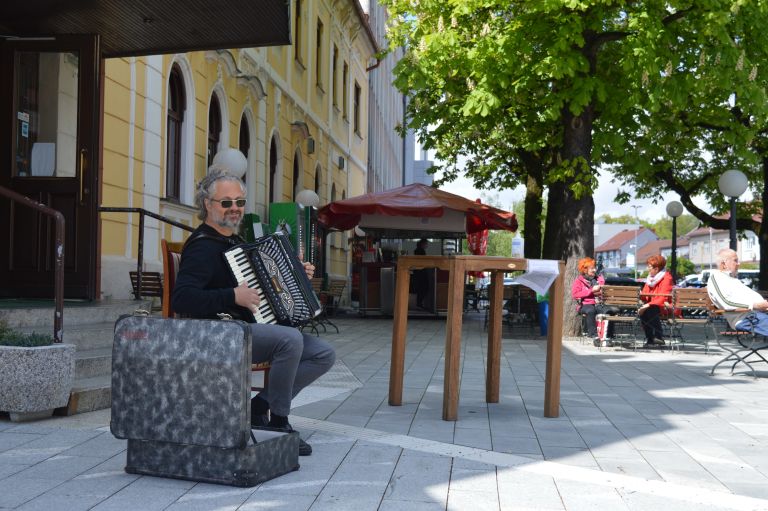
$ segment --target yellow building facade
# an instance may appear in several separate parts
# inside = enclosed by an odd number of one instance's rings
[[[322,204],[365,193],[368,155],[368,72],[377,48],[357,0],[324,0],[312,2],[295,0],[292,4],[292,46],[234,49],[105,60],[103,136],[102,206],[142,208],[189,226],[198,225],[193,197],[196,183],[206,174],[212,156],[223,148],[239,148],[247,157],[248,165],[245,177],[248,199],[247,211],[267,220],[270,202],[292,202],[300,189],[315,190]],[[128,272],[135,269],[139,242],[139,214],[105,213],[101,214],[101,288],[103,297],[129,298],[131,290]],[[144,230],[144,269],[157,270],[161,267],[160,239],[176,241],[186,238],[186,231],[147,217]],[[349,253],[344,234],[329,234],[325,245],[326,272],[333,278],[347,278]]]

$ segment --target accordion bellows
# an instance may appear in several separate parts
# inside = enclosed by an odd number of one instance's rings
[[[224,254],[230,269],[238,282],[245,279],[249,287],[259,289],[263,302],[265,298],[269,310],[265,310],[263,303],[261,308],[264,312],[253,315],[253,319],[258,322],[274,323],[292,326],[303,326],[321,312],[322,307],[313,290],[302,263],[296,255],[290,242],[285,234],[278,232],[267,236],[262,237],[251,243],[239,245],[228,250]]]

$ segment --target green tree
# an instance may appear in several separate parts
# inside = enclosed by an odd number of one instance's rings
[[[768,208],[768,92],[768,35],[764,29],[768,16],[767,2],[747,1],[742,2],[706,2],[702,10],[691,7],[685,22],[693,18],[720,19],[709,30],[701,29],[682,38],[670,33],[659,32],[656,41],[663,52],[655,55],[638,54],[638,59],[656,62],[656,71],[639,76],[646,101],[626,118],[608,128],[616,137],[625,140],[623,146],[613,145],[617,152],[607,156],[606,160],[614,159],[618,180],[639,197],[658,197],[660,191],[676,191],[686,209],[701,223],[720,229],[729,228],[729,218],[714,216],[728,211],[727,204],[716,183],[724,171],[733,168],[741,170],[748,176],[754,196],[760,201],[739,203],[737,226],[739,230],[751,230],[759,235],[761,268],[760,289],[768,287],[768,226],[752,215],[760,214]],[[694,197],[704,197],[716,211],[711,215],[699,207],[700,198],[694,202]],[[630,192],[619,193],[619,201],[629,201]],[[730,8],[730,12],[717,12],[724,4]]]
[[[677,259],[677,274],[680,276],[685,276],[696,273],[695,269],[695,265],[687,258],[682,257]]]
[[[704,80],[675,82],[675,87],[649,89],[670,74],[669,64],[695,53],[704,41],[711,54],[735,66],[738,53],[731,50],[734,40],[748,35],[746,27],[765,27],[766,16],[758,2],[701,1],[559,0],[524,1],[513,0],[383,0],[391,15],[388,36],[391,46],[406,47],[405,56],[395,68],[395,84],[412,97],[407,114],[423,145],[436,151],[438,159],[445,161],[447,180],[463,171],[487,187],[527,186],[525,225],[526,238],[532,238],[535,224],[541,223],[535,207],[543,208],[543,186],[548,186],[548,211],[543,242],[543,257],[567,259],[570,278],[574,277],[576,259],[593,251],[594,204],[590,193],[596,186],[596,165],[633,159],[627,152],[630,128],[643,132],[646,119],[664,115],[678,105],[690,103],[689,90],[695,91],[694,100],[707,100]],[[626,173],[642,174],[647,168],[625,165]],[[698,143],[688,140],[680,144],[692,148]],[[740,79],[733,89],[740,94]],[[462,169],[463,157],[469,163]]]
[[[487,256],[494,256],[511,257],[511,245],[514,234],[508,231],[503,231],[491,230],[488,237]]]
[[[613,217],[608,214],[604,214],[599,217],[607,224],[637,224],[638,222],[636,218],[630,214],[621,215],[617,217]]]
[[[677,218],[677,234],[680,238],[695,229],[699,226],[699,220],[692,215],[688,214],[684,214]],[[672,239],[672,218],[665,216],[648,226],[658,235],[660,239]]]

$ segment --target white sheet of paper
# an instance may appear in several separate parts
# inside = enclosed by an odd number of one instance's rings
[[[39,176],[50,177],[54,175],[56,152],[55,154],[56,144],[54,143],[46,143],[38,142],[33,144],[31,155],[31,176]]]
[[[515,278],[515,282],[530,288],[539,294],[543,295],[547,293],[552,283],[559,273],[559,265],[557,260],[543,260],[529,259],[526,273]]]

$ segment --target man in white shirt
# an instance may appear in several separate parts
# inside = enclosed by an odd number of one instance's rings
[[[717,254],[718,271],[712,271],[707,284],[708,295],[716,306],[726,311],[725,317],[731,327],[736,329],[753,331],[764,336],[768,336],[768,302],[758,293],[747,286],[736,278],[739,266],[738,255],[733,249],[722,249]]]

